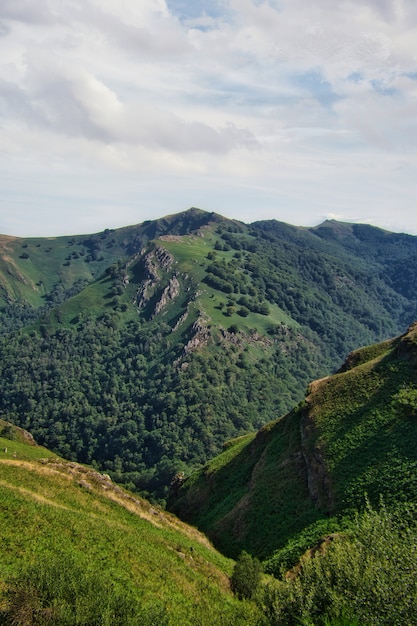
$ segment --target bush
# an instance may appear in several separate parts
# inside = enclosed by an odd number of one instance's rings
[[[413,516],[405,511],[401,514],[388,512],[383,506],[379,513],[368,507],[364,514],[358,517],[354,531],[348,536],[335,538],[324,550],[316,552],[315,556],[302,560],[298,574],[292,580],[288,578],[267,587],[264,598],[265,613],[271,625],[298,624],[312,624],[316,625],[356,623],[371,625],[414,624],[417,614],[417,548],[416,542],[417,530]]]
[[[258,559],[254,558],[246,552],[242,552],[237,561],[234,568],[231,579],[231,590],[241,599],[250,599],[255,595],[259,587],[262,569],[261,564]]]

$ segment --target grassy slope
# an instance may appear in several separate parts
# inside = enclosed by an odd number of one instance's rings
[[[235,555],[243,547],[262,557],[267,556],[319,520],[323,520],[331,513],[338,513],[363,506],[366,493],[377,504],[381,493],[388,504],[404,501],[417,502],[417,451],[415,444],[417,433],[417,325],[413,325],[401,338],[359,350],[348,357],[344,371],[311,384],[305,403],[283,418],[261,429],[256,436],[249,436],[231,443],[224,453],[207,464],[185,482],[171,506],[178,514],[203,529],[225,553]],[[307,488],[308,469],[322,491],[331,487],[331,507],[314,505]],[[306,433],[304,453],[301,438],[301,423]]]
[[[98,269],[98,262],[86,262],[89,252],[84,243],[89,239],[85,236],[75,238],[69,237],[29,239],[11,238],[1,238],[0,269],[1,296],[8,295],[10,299],[20,302],[26,302],[35,308],[45,304],[44,297],[50,294],[56,284],[61,283],[65,288],[69,288],[76,281],[82,279],[90,281]],[[69,261],[68,256],[76,252],[79,258]],[[106,254],[105,266],[109,264],[110,259]]]
[[[215,224],[202,230],[199,236],[184,236],[180,238],[165,238],[158,243],[170,251],[174,256],[177,265],[178,271],[191,274],[196,284],[199,284],[198,296],[196,300],[198,306],[203,310],[214,325],[226,328],[234,324],[244,332],[249,332],[255,328],[264,334],[273,324],[283,323],[291,327],[298,327],[298,324],[276,305],[270,305],[270,315],[262,315],[255,313],[250,313],[244,318],[236,312],[226,316],[220,307],[225,307],[228,300],[228,295],[217,290],[202,282],[206,275],[206,270],[209,265],[208,254],[215,252],[216,260],[230,262],[234,258],[235,250],[225,251],[215,251],[214,247],[218,237],[214,231]]]
[[[2,538],[0,550],[0,591],[10,576],[14,575],[26,564],[36,563],[52,554],[59,554],[64,564],[67,558],[90,570],[105,568],[115,581],[128,588],[134,588],[144,606],[158,604],[166,607],[170,624],[190,624],[196,621],[201,624],[238,623],[240,618],[244,621],[245,607],[232,597],[229,590],[228,579],[233,564],[213,549],[203,535],[177,520],[174,516],[153,508],[145,501],[121,490],[101,475],[88,468],[64,461],[40,447],[0,438],[0,523]]]
[[[183,234],[217,218],[211,214],[195,209],[157,220],[114,230],[109,229],[97,234],[41,238],[20,238],[0,235],[0,306],[12,302],[25,303],[35,308],[41,307],[57,286],[67,290],[80,280],[90,282],[98,277],[114,262],[128,258],[139,251],[149,240],[167,232]]]
[[[218,547],[226,554],[236,556],[244,549],[264,558],[283,545],[285,541],[322,516],[308,497],[306,470],[300,453],[299,411],[295,410],[283,418],[265,426],[257,434],[243,437],[229,443],[223,453],[208,463],[186,481],[179,493],[179,498],[172,503],[173,510],[196,525],[210,536]]]
[[[417,502],[416,474],[417,470],[417,451],[415,444],[417,433],[417,421],[414,415],[413,403],[417,385],[417,326],[415,323],[401,338],[358,351],[352,355],[345,371],[313,384],[307,397],[308,415],[317,428],[310,444],[322,450],[333,489],[333,498],[336,509],[361,505],[365,491],[375,501],[381,492],[387,502],[406,500]],[[405,391],[412,397],[406,402],[400,400]]]
[[[214,251],[214,245],[218,238],[214,232],[216,223],[202,229],[199,235],[169,236],[154,240],[157,245],[166,249],[172,254],[175,260],[175,271],[182,279],[191,277],[192,283],[199,288],[192,309],[203,311],[215,327],[227,328],[234,324],[245,333],[255,329],[264,335],[271,326],[283,323],[291,327],[298,328],[298,324],[276,305],[270,305],[270,315],[262,315],[250,312],[245,319],[236,312],[239,307],[230,315],[225,315],[225,310],[228,299],[227,295],[202,282],[206,275],[206,270],[210,263],[207,256]],[[110,294],[112,282],[111,277],[105,275],[86,287],[79,293],[60,306],[60,323],[71,324],[80,312],[85,311],[90,315],[99,315],[112,308],[112,300]],[[132,312],[137,315],[136,311],[132,308],[132,301],[142,277],[136,275],[136,265],[130,268],[130,282],[121,295],[120,303],[127,303],[127,312],[122,315],[122,322],[128,321],[131,317]],[[217,260],[231,261],[235,251],[216,251]],[[52,312],[48,319],[54,325],[56,321],[56,312]],[[176,313],[175,302],[171,308]],[[166,282],[162,277],[162,284]]]

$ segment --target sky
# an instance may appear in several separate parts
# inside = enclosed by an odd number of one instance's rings
[[[417,0],[151,0],[0,0],[0,233],[18,236],[52,236],[88,233],[129,225],[196,207],[246,222],[270,219],[311,227],[327,219],[373,224],[391,231],[417,233]]]

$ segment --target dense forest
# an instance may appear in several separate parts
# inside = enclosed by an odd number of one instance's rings
[[[274,221],[245,224],[193,209],[182,214],[132,227],[90,235],[52,240],[7,238],[0,260],[1,329],[0,354],[0,416],[30,430],[38,441],[70,459],[93,464],[129,486],[164,502],[171,479],[179,472],[187,473],[218,453],[227,440],[256,429],[283,414],[303,398],[308,382],[336,370],[350,350],[403,332],[417,314],[417,238],[390,233],[372,227],[328,222],[311,230]]]
[[[227,341],[210,351],[190,354],[186,367],[180,368],[168,359],[171,330],[159,325],[143,328],[137,320],[120,329],[111,324],[111,318],[99,321],[84,321],[78,327],[57,330],[49,336],[6,335],[0,339],[1,387],[0,409],[9,419],[34,433],[39,442],[44,443],[67,458],[98,466],[131,487],[163,496],[173,474],[199,465],[220,451],[225,440],[258,428],[291,405],[303,389],[297,380],[313,372],[306,352],[289,332],[285,344],[293,354],[293,388],[288,388],[288,358],[283,358],[282,349],[272,350],[270,359],[261,359],[254,363],[248,361],[244,350]]]

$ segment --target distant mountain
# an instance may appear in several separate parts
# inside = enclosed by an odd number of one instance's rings
[[[340,530],[342,516],[364,508],[366,498],[377,508],[381,495],[387,507],[416,506],[417,502],[417,381],[417,322],[402,336],[352,352],[337,373],[311,383],[304,401],[287,415],[261,428],[258,432],[226,443],[224,451],[177,487],[173,494],[170,506],[179,516],[202,529],[225,554],[237,556],[243,548],[266,560],[269,571],[278,574],[282,565],[289,567],[307,547],[313,546],[322,536]]]
[[[12,329],[28,319],[32,320],[44,314],[46,310],[63,302],[100,276],[109,266],[116,262],[125,260],[135,255],[151,240],[163,234],[185,235],[216,219],[215,215],[194,208],[186,212],[133,226],[117,229],[107,229],[98,234],[60,237],[34,238],[19,238],[0,235],[0,292],[1,316],[3,331]]]
[[[295,227],[272,220],[248,225],[195,209],[174,216],[92,235],[29,239],[3,237],[0,242],[0,317],[3,335],[0,339],[0,416],[31,431],[39,442],[74,461],[91,463],[133,489],[164,500],[174,475],[196,468],[217,454],[226,440],[251,432],[284,414],[302,399],[309,381],[335,371],[350,350],[401,333],[417,317],[417,238],[365,226],[329,221],[315,228]]]

